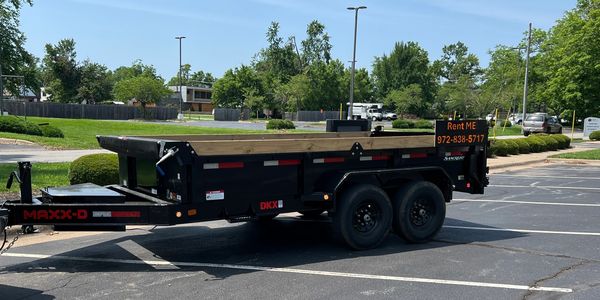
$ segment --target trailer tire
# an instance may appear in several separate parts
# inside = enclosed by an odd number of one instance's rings
[[[445,218],[446,209],[444,196],[439,188],[433,183],[426,181],[419,181],[406,184],[395,193],[393,200],[393,208],[394,214],[392,227],[394,232],[410,243],[421,243],[429,241],[438,233],[442,226]]]
[[[392,218],[392,206],[386,193],[381,189],[373,185],[365,184],[361,184],[351,187],[343,192],[337,201],[337,208],[333,218],[333,226],[336,237],[344,241],[347,245],[356,250],[363,250],[373,248],[379,245],[386,237],[390,229]]]

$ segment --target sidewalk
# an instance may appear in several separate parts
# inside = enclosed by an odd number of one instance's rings
[[[582,143],[572,144],[573,148],[555,151],[550,151],[539,153],[516,155],[501,157],[490,158],[487,160],[487,164],[491,170],[506,168],[510,167],[521,166],[545,162],[548,158],[550,156],[558,154],[585,151],[594,149],[593,147],[589,147],[589,143]],[[600,144],[596,143],[590,143],[596,145],[600,148]]]

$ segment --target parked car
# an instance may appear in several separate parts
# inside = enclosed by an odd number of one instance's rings
[[[552,117],[545,113],[535,113],[530,115],[528,113],[527,117],[523,123],[523,132],[525,136],[527,136],[532,133],[562,133],[562,126],[557,118]]]
[[[514,113],[509,116],[509,121],[510,121],[512,125],[521,125],[522,123],[523,118],[523,114],[521,113]]]
[[[396,113],[390,112],[384,112],[384,119],[388,120],[389,121],[396,120],[398,118]]]

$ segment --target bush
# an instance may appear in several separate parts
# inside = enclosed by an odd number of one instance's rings
[[[547,145],[543,140],[536,136],[528,136],[530,137],[526,138],[527,143],[529,143],[530,147],[530,151],[536,153],[540,152],[547,151]]]
[[[269,120],[266,126],[267,129],[295,129],[295,126],[293,122],[289,120],[275,119],[271,119],[273,120]]]
[[[558,150],[558,143],[555,139],[548,135],[544,135],[538,134],[537,136],[545,142],[547,146],[547,151],[553,151]]]
[[[504,141],[506,142],[508,149],[507,147],[508,154],[513,155],[518,155],[519,153],[519,146],[515,141],[511,139],[508,139]]]
[[[392,127],[395,128],[401,128],[405,129],[409,128],[413,128],[415,127],[415,123],[413,121],[402,119],[398,119],[392,122]]]
[[[507,156],[508,154],[508,147],[509,147],[505,141],[503,140],[497,140],[493,143],[492,148],[494,148],[492,151],[495,155],[500,156]]]
[[[589,138],[590,140],[594,140],[596,141],[600,140],[600,130],[596,131],[592,131],[594,132],[590,133]]]
[[[512,123],[511,122],[507,120],[503,120],[500,124],[500,127],[511,127],[512,125]]]
[[[425,120],[416,120],[418,121],[414,122],[414,126],[415,128],[426,129],[433,129],[434,127],[433,123],[431,121]]]
[[[42,136],[42,131],[38,125],[22,119],[18,118],[14,116],[0,116],[0,132],[7,132],[25,134]]]
[[[93,183],[104,186],[104,185],[115,184],[119,183],[119,175],[118,158],[116,154],[93,154],[80,157],[71,163],[69,171],[69,179],[71,184],[89,183]]]
[[[43,126],[40,126],[42,133],[43,136],[47,137],[64,138],[64,135],[62,131],[58,128],[53,126],[47,125]]]
[[[487,158],[491,158],[497,155],[497,148],[495,144],[496,140],[495,139],[491,139],[489,140],[490,144],[490,147],[487,152]]]
[[[565,149],[569,147],[567,140],[569,138],[564,135],[557,134],[555,135],[550,135],[551,138],[555,139],[558,143],[558,149]]]
[[[513,140],[518,146],[520,155],[521,154],[527,154],[531,152],[529,143],[527,141],[525,138],[518,138]]]

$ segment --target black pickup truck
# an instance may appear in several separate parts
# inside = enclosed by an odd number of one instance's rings
[[[477,120],[437,121],[435,134],[395,132],[383,130],[305,134],[202,135],[139,137],[97,136],[100,146],[119,154],[120,184],[105,186],[87,184],[44,188],[40,197],[31,197],[31,163],[21,162],[11,176],[20,183],[21,199],[5,202],[0,209],[0,230],[13,225],[54,225],[56,230],[125,230],[125,225],[136,224],[170,225],[215,220],[267,222],[281,213],[298,212],[308,218],[327,212],[337,237],[356,250],[376,247],[386,236],[390,229],[409,242],[424,242],[430,240],[440,229],[444,221],[447,202],[451,201],[453,191],[481,194],[488,183],[486,161],[488,127],[485,121]]]

